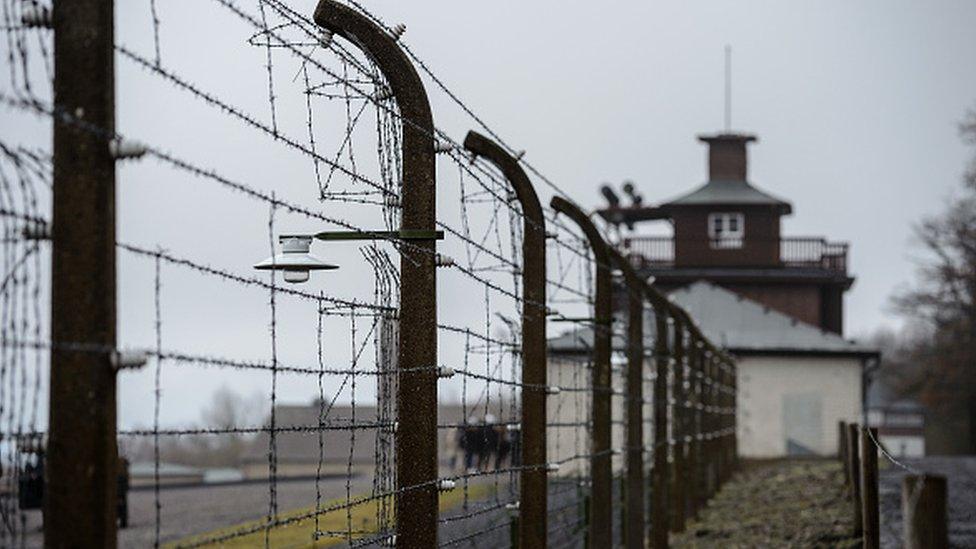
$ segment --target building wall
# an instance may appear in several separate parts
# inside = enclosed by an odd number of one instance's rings
[[[800,452],[804,447],[816,455],[830,455],[837,453],[837,423],[842,420],[850,422],[858,422],[861,414],[861,362],[856,358],[797,357],[740,357],[738,363],[739,372],[738,389],[738,440],[740,456],[752,458],[772,458]],[[793,446],[787,443],[788,437],[794,441]]]
[[[675,208],[672,213],[675,239],[675,267],[698,267],[713,266],[736,267],[761,267],[778,266],[780,262],[780,218],[773,209],[764,207],[728,206],[729,207],[711,206],[712,207]],[[741,248],[717,249],[712,247],[708,233],[708,215],[713,212],[744,213],[744,242]]]

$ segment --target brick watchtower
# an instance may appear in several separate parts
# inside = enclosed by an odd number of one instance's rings
[[[747,145],[757,139],[753,135],[733,133],[699,136],[709,146],[708,181],[693,191],[657,206],[637,204],[623,208],[616,202],[598,212],[609,222],[633,227],[636,223],[652,220],[668,220],[673,225],[673,237],[626,236],[620,240],[621,251],[629,255],[644,275],[655,277],[657,285],[667,292],[697,280],[707,280],[804,322],[843,335],[843,295],[855,280],[846,273],[847,243],[830,243],[821,237],[781,237],[781,216],[792,214],[792,204],[758,189],[747,178]]]

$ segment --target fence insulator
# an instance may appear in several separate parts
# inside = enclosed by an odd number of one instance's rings
[[[22,12],[21,21],[24,26],[30,28],[53,28],[53,18],[50,10],[44,6],[32,5],[24,8]]]
[[[545,391],[547,395],[556,395],[560,394],[561,390],[558,386],[548,386]]]
[[[447,141],[436,140],[434,145],[436,153],[446,153],[450,152],[455,149],[455,145],[451,142]]]
[[[612,391],[612,395],[614,396],[618,396],[620,397],[625,396],[625,391],[624,391],[620,389],[613,389]]]
[[[385,538],[379,542],[380,545],[386,547],[396,547],[396,535],[394,534]]]
[[[22,237],[26,240],[38,241],[43,240],[51,240],[50,226],[45,223],[31,223],[23,228],[22,233]]]
[[[438,367],[437,374],[439,378],[450,378],[455,375],[455,371],[452,367],[447,367],[441,366],[443,367]]]
[[[388,86],[384,85],[378,85],[373,97],[377,101],[383,101],[392,98],[394,94],[392,89]]]
[[[456,481],[447,479],[441,479],[438,484],[438,489],[441,491],[446,491],[453,490],[456,486]]]
[[[554,239],[558,237],[557,233],[555,232],[551,232],[547,231],[545,234],[545,237],[549,239]]]
[[[555,473],[559,471],[560,467],[558,463],[548,463],[546,467],[546,471],[550,473]]]
[[[406,24],[401,23],[394,26],[391,30],[391,34],[394,40],[399,40],[406,31]]]
[[[115,139],[109,142],[109,147],[110,153],[114,159],[118,160],[142,158],[148,151],[147,145],[134,141]]]
[[[117,351],[111,355],[111,364],[116,370],[137,369],[144,367],[148,362],[148,353],[140,350],[124,350]]]
[[[525,150],[518,150],[514,156],[515,160],[520,160],[525,156],[526,152]]]
[[[505,508],[508,512],[510,517],[514,517],[518,516],[519,512],[520,505],[518,501],[506,504]]]
[[[521,424],[519,423],[511,423],[513,424],[508,424],[506,427],[507,431],[517,431],[521,430]]]
[[[333,42],[334,38],[334,32],[328,29],[323,28],[321,34],[320,40],[319,41],[322,47],[329,48]]]
[[[621,455],[622,453],[622,451],[618,448],[614,448],[610,450],[611,455],[616,456]]]
[[[455,265],[454,259],[449,256],[442,254],[435,254],[435,265],[438,267],[450,267]]]
[[[561,316],[559,312],[555,309],[547,307],[546,310],[546,315],[549,316]]]
[[[384,198],[384,205],[387,207],[395,208],[400,206],[400,199],[398,195],[392,194],[386,194]]]

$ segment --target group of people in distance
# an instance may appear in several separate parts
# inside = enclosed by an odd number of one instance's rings
[[[457,451],[452,457],[452,469],[457,470],[459,458],[464,471],[471,473],[503,469],[503,465],[508,463],[513,467],[517,466],[520,454],[520,431],[515,424],[499,423],[492,414],[487,414],[483,418],[469,417],[466,423],[457,427],[456,438]]]

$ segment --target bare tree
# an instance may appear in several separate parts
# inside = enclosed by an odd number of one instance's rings
[[[976,154],[965,173],[963,192],[949,203],[941,214],[924,219],[916,228],[915,233],[925,255],[919,266],[917,281],[913,287],[896,295],[893,300],[898,310],[911,321],[924,325],[926,334],[911,343],[911,363],[902,379],[902,392],[914,393],[931,409],[946,415],[968,417],[968,451],[976,454]],[[976,145],[976,111],[971,111],[960,125],[960,132],[965,142]]]

